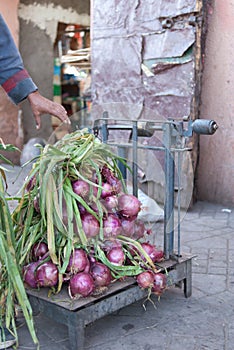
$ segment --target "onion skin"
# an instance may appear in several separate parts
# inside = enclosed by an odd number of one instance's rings
[[[123,251],[122,247],[114,247],[107,253],[107,257],[110,262],[114,265],[122,266],[124,264],[125,260],[125,255]]]
[[[102,202],[105,207],[107,210],[107,211],[111,212],[115,210],[117,208],[118,204],[118,197],[116,195],[112,195],[107,197],[106,197],[104,201]]]
[[[104,199],[109,196],[112,196],[115,192],[113,191],[112,186],[108,183],[103,183],[102,185],[101,198]]]
[[[103,219],[103,223],[104,235],[106,238],[120,235],[122,231],[122,227],[121,222],[117,216],[113,214],[109,214],[106,218]]]
[[[156,294],[157,296],[161,296],[161,294],[165,291],[166,287],[167,281],[165,274],[161,273],[155,273],[154,276],[154,281],[152,289],[151,288],[152,293]]]
[[[133,237],[135,230],[135,224],[134,220],[130,220],[127,218],[122,218],[121,221],[122,228],[123,230],[123,234],[128,237]]]
[[[37,288],[36,271],[37,268],[39,264],[38,260],[37,262],[32,262],[27,265],[23,267],[23,280],[28,287],[33,288]]]
[[[75,273],[81,272],[85,270],[89,270],[90,265],[88,257],[86,252],[82,249],[75,249],[71,255],[69,261],[67,269],[67,272],[71,272],[73,274],[77,274]]]
[[[83,198],[87,198],[89,194],[90,188],[88,183],[83,180],[79,179],[77,180],[72,182],[72,187],[74,192],[78,195]]]
[[[72,298],[76,298],[81,296],[83,297],[87,297],[93,293],[95,289],[95,284],[93,279],[90,273],[85,272],[81,272],[71,277],[69,284],[69,293],[71,297]]]
[[[112,281],[112,277],[110,269],[104,264],[100,262],[95,262],[91,265],[90,272],[92,277],[93,277],[95,285],[95,287],[104,287],[108,286],[111,282]]]
[[[51,262],[46,262],[41,265],[40,265],[36,271],[36,276],[37,286],[40,287],[52,287],[57,285],[58,281],[58,270],[56,265]]]
[[[144,250],[149,256],[154,263],[162,261],[164,257],[164,252],[161,250],[157,250],[157,248],[153,245],[147,242],[143,242],[145,243],[141,243],[141,245]]]
[[[106,182],[111,185],[114,192],[116,194],[120,193],[121,189],[122,191],[122,186],[121,182],[114,174],[108,166],[104,165],[101,171],[104,182]]]
[[[82,223],[83,229],[88,239],[89,238],[94,237],[99,234],[100,228],[98,220],[91,214],[89,213],[82,215]]]
[[[135,220],[134,232],[132,236],[133,239],[138,240],[144,237],[145,231],[146,233],[145,225],[143,221],[139,219]]]
[[[138,199],[138,198],[133,195],[129,194],[123,194],[118,197],[118,210],[121,215],[125,217],[136,217],[140,211],[141,209],[141,203]]]
[[[138,275],[137,275],[136,279],[137,283],[138,284],[140,288],[147,289],[153,287],[154,281],[154,273],[152,271],[148,270],[143,272]]]
[[[42,242],[37,242],[39,243],[35,243],[32,248],[32,256],[33,260],[37,261],[38,260],[42,259],[46,254],[47,252],[48,254],[48,245],[46,243]]]

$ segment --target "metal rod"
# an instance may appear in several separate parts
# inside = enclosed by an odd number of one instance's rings
[[[117,162],[117,163],[124,180],[126,181],[127,179],[127,170],[125,165],[120,161]],[[127,158],[126,149],[125,147],[120,146],[116,147],[118,148],[118,154],[121,158],[125,159]]]
[[[174,248],[174,172],[175,170],[173,153],[171,152],[171,148],[172,126],[166,123],[164,125],[164,135],[165,157],[165,193],[164,216],[164,249],[166,260],[172,255]]]
[[[138,186],[137,179],[138,167],[137,160],[138,162],[137,156],[138,150],[137,152],[138,144],[138,140],[137,125],[137,121],[133,122],[132,134],[132,138],[133,148],[132,147],[133,164],[132,168],[133,174],[133,195],[137,197],[138,197]]]
[[[181,235],[180,219],[181,201],[181,152],[178,152],[178,193],[177,197],[178,209],[178,223],[177,230],[178,238],[177,236],[178,246],[178,257],[180,257],[181,251],[180,253]]]

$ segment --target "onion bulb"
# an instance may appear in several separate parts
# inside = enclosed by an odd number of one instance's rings
[[[100,227],[99,224],[98,220],[91,214],[89,213],[82,215],[82,223],[83,229],[88,239],[89,238],[94,237],[99,234]]]
[[[147,242],[144,242],[140,244],[144,250],[149,256],[154,263],[162,261],[164,254],[162,250],[157,250],[157,248],[153,245]]]
[[[104,287],[108,286],[111,283],[112,277],[110,270],[106,265],[100,262],[95,262],[91,265],[90,272],[94,280],[95,286],[98,287]]]
[[[37,242],[39,243],[35,243],[32,248],[32,256],[33,260],[37,260],[43,258],[46,254],[47,252],[48,254],[48,245],[44,242]]]
[[[39,261],[35,262],[32,262],[27,265],[23,267],[23,280],[26,284],[28,286],[32,288],[37,288],[36,272],[37,266],[38,268]]]
[[[75,249],[71,255],[69,261],[67,269],[67,272],[71,272],[73,274],[77,274],[75,273],[81,272],[89,268],[90,263],[86,252],[82,249]]]
[[[121,215],[125,217],[130,217],[138,215],[138,214],[141,209],[141,203],[138,199],[138,198],[133,195],[129,194],[123,194],[119,196],[118,201],[118,210]]]
[[[95,284],[93,279],[90,273],[86,272],[80,272],[71,277],[69,284],[69,293],[71,297],[72,298],[76,298],[82,296],[82,297],[86,297],[90,295],[94,292],[95,288]]]
[[[41,265],[40,265],[36,271],[36,277],[37,285],[40,287],[49,287],[56,286],[56,285],[58,282],[58,269],[56,265],[51,262],[46,262]]]
[[[154,283],[154,273],[152,271],[148,270],[143,272],[138,275],[137,275],[136,279],[137,283],[138,284],[140,288],[146,289],[152,287]]]
[[[153,286],[151,290],[152,292],[158,296],[159,296],[163,293],[166,288],[166,278],[165,274],[159,272],[154,274],[154,279]]]
[[[72,187],[74,192],[78,195],[83,198],[86,198],[89,194],[90,189],[89,185],[86,181],[79,179],[77,180],[72,182]]]
[[[111,249],[110,249],[108,253],[107,252],[107,257],[110,262],[115,265],[119,265],[120,266],[124,264],[125,260],[125,255],[123,250],[122,247],[115,247]]]
[[[108,216],[103,219],[104,236],[106,237],[117,236],[122,233],[122,227],[121,222],[117,216],[113,214],[109,214]]]

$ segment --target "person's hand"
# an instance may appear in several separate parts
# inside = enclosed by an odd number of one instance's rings
[[[64,107],[60,104],[52,101],[44,97],[37,91],[28,95],[28,100],[35,118],[37,130],[41,127],[41,115],[44,114],[49,114],[55,116],[61,120],[62,122],[70,124],[70,121],[68,117],[67,112]]]

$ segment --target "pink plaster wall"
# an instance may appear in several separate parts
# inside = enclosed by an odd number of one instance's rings
[[[10,29],[15,41],[18,47],[18,32],[19,28],[18,17],[18,13],[17,9],[19,2],[19,0],[15,0],[5,1],[1,0],[3,1],[0,1],[0,12],[4,18],[8,25]]]
[[[209,119],[213,119],[218,123],[219,127],[218,131],[212,136],[200,136],[200,159],[198,171],[198,199],[202,200],[206,200],[232,206],[234,205],[234,109],[234,71],[233,67],[234,63],[233,59],[234,55],[234,0],[214,0],[209,15],[209,26],[206,44],[206,50],[202,89],[201,118]]]
[[[18,126],[19,121],[18,118],[19,107],[15,106],[10,100],[7,96],[4,90],[0,86],[0,130],[2,130],[2,137],[4,142],[7,143],[13,144],[21,149],[23,141],[22,137],[20,136],[20,132]],[[0,3],[0,12],[4,18],[7,23],[10,30],[14,38],[16,45],[18,46],[19,33],[18,12],[18,6],[19,0],[15,0],[5,1],[1,0]],[[18,152],[6,152],[4,155],[14,163],[17,164],[19,163],[20,153]]]

